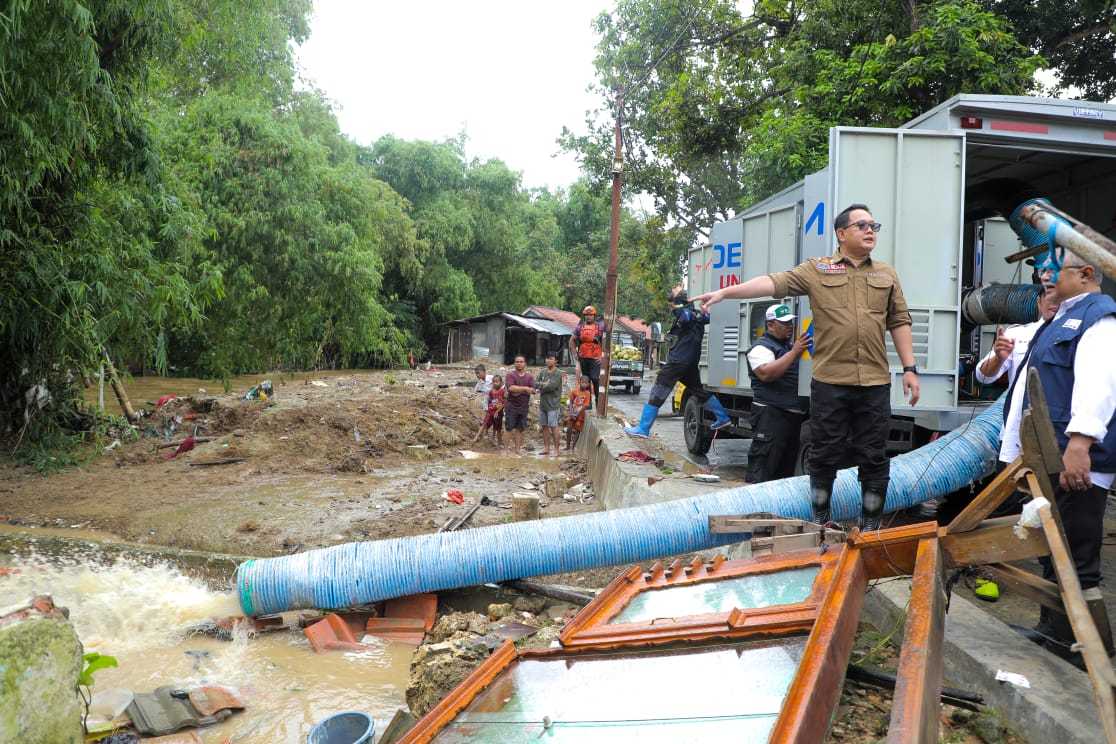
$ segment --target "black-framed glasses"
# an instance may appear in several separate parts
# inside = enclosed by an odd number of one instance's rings
[[[879,233],[883,227],[881,223],[877,222],[871,222],[863,220],[848,224],[848,227],[856,227],[859,231],[864,232],[869,230],[874,233]]]

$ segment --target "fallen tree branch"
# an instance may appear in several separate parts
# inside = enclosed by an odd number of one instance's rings
[[[502,582],[502,586],[526,593],[536,594],[582,606],[589,604],[595,597],[591,594],[567,589],[553,585],[545,584],[527,579]]]

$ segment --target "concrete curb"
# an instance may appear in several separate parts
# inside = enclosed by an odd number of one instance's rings
[[[947,613],[943,648],[945,675],[950,685],[983,694],[988,705],[999,710],[1017,731],[1033,744],[1094,744],[1105,740],[1094,701],[1092,686],[1086,674],[1023,638],[1005,624],[955,592]],[[901,627],[910,596],[910,580],[898,580],[878,584],[866,595],[862,618],[884,632],[896,627],[895,641],[902,641]],[[994,680],[998,669],[1021,674],[1030,681],[1030,689]]]
[[[640,440],[627,436],[620,425],[610,419],[602,419],[589,415],[575,449],[576,453],[585,459],[595,494],[605,509],[625,508],[701,495],[736,485],[732,483],[703,484],[685,477],[664,476],[657,467],[647,464],[617,461],[616,457],[626,451],[641,449],[657,457],[676,458],[654,439]],[[649,477],[664,478],[653,485],[648,485]]]

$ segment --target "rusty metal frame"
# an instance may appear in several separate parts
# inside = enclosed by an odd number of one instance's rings
[[[831,580],[842,548],[838,547],[820,555],[817,549],[741,560],[724,560],[722,555],[707,563],[697,558],[687,565],[677,560],[668,568],[658,562],[645,572],[638,566],[632,566],[617,577],[569,622],[558,638],[563,646],[569,648],[589,646],[600,649],[629,644],[654,644],[719,637],[736,639],[757,636],[769,636],[809,632],[817,615],[818,607]],[[820,566],[808,598],[798,603],[669,618],[657,618],[650,622],[630,623],[610,623],[636,596],[643,592],[802,568]]]

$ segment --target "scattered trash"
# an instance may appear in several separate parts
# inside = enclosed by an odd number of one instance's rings
[[[704,473],[697,473],[690,476],[694,480],[703,483],[719,483],[721,480],[720,476],[714,474]]]
[[[160,408],[169,402],[177,399],[178,396],[173,394],[168,394],[162,396],[157,399],[154,405],[156,410]]]
[[[244,704],[231,688],[216,686],[199,687],[188,691],[172,685],[157,688],[153,693],[136,694],[127,708],[127,713],[133,725],[141,734],[159,736],[170,734],[185,728],[205,726],[223,721],[235,712],[244,709]]]
[[[319,380],[313,380],[309,382],[309,384],[316,387],[328,387],[328,384],[326,382]]]
[[[250,388],[243,397],[244,400],[252,400],[257,399],[265,401],[274,396],[272,383],[269,379],[264,381]]]
[[[481,453],[469,450],[458,450],[464,460],[469,460],[480,459],[484,455]]]
[[[163,449],[181,446],[187,439],[192,439],[195,445],[212,441],[212,437],[204,437],[188,436],[186,439],[182,440],[161,443],[156,445],[156,449]]]
[[[1031,687],[1028,679],[1023,675],[1002,670],[998,670],[995,676],[996,681],[1007,682],[1015,686],[1028,689]]]
[[[532,491],[533,490],[538,490],[537,484],[527,482],[520,484],[520,487],[526,490]]]
[[[110,731],[115,727],[114,722],[123,714],[134,698],[132,691],[122,688],[109,688],[94,692],[88,710],[86,725],[90,730],[106,726],[106,731]]]
[[[442,495],[445,500],[458,505],[464,504],[464,497],[462,492],[457,489],[451,489]]]
[[[173,452],[163,457],[168,460],[175,459],[178,455],[193,450],[196,444],[196,439],[191,435],[182,440],[174,452]]]
[[[501,639],[515,641],[538,632],[539,628],[521,623],[517,622],[508,622],[493,629],[492,633]]]
[[[353,432],[354,439],[357,444],[361,443],[362,439],[361,435],[358,429],[354,427]]]
[[[345,712],[335,714],[315,725],[308,734],[307,744],[365,744],[372,741],[375,729],[374,720],[365,713],[355,712]]]
[[[334,650],[358,651],[363,650],[363,646],[357,642],[352,630],[343,618],[334,612],[305,628],[304,632],[313,650],[317,653]]]
[[[1049,505],[1049,501],[1045,497],[1039,496],[1032,499],[1024,505],[1022,512],[1017,522],[1013,527],[1013,534],[1019,539],[1024,540],[1028,538],[1027,528],[1036,529],[1042,529],[1040,510]]]
[[[630,450],[622,453],[616,456],[616,460],[626,462],[646,463],[660,465],[664,462],[661,458],[656,458],[641,450]]]
[[[121,445],[121,441],[118,439],[114,439],[112,443],[104,448],[105,453],[115,449]]]

